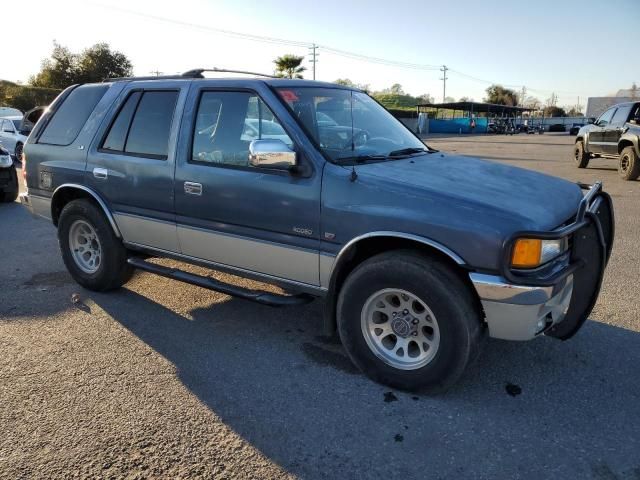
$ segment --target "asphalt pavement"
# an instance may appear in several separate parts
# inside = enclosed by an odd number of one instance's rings
[[[467,478],[640,480],[640,257],[640,183],[619,180],[613,160],[596,160],[588,170],[576,170],[570,158],[571,136],[545,135],[428,137],[428,144],[441,150],[483,157],[584,182],[602,179],[615,204],[618,233],[600,299],[584,328],[570,341],[542,338],[523,343],[488,340],[480,358],[450,392],[434,397],[399,392],[371,382],[354,368],[336,340],[322,337],[321,301],[302,307],[272,309],[145,273],[136,274],[130,283],[116,292],[100,294],[81,289],[67,274],[59,254],[55,228],[45,220],[35,219],[18,204],[0,204],[0,478],[205,478],[456,479]],[[216,274],[229,282],[231,276]]]

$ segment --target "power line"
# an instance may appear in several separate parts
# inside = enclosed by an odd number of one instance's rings
[[[313,43],[244,33],[169,18],[110,5],[93,2],[86,2],[92,5],[102,8],[157,21],[210,32],[251,41],[299,47],[305,47],[311,50],[314,79],[318,54],[316,50],[321,49],[328,53],[347,58],[378,64],[408,69],[428,71],[435,71],[439,70],[443,72],[443,90],[446,89],[447,72],[479,82],[487,84],[500,84],[509,88],[519,89],[521,85],[508,84],[479,78],[445,66],[398,61],[353,52]],[[530,91],[545,95],[555,91],[536,89],[529,87]],[[557,91],[569,95],[573,95],[577,92],[567,92]]]
[[[159,16],[151,14],[136,11],[114,6],[91,2],[86,2],[96,6],[106,9],[118,11],[124,13],[154,20],[183,26],[216,33],[228,36],[263,42],[293,46],[306,47],[313,45],[307,42],[296,41],[272,37],[249,34],[213,27],[193,23]]]

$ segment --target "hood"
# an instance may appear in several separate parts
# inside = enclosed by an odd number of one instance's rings
[[[511,220],[514,227],[525,230],[549,230],[558,227],[573,216],[582,197],[581,189],[577,184],[555,177],[533,171],[472,157],[444,154],[440,152],[406,159],[365,164],[356,167],[358,176],[382,181],[391,188],[396,185],[398,191],[408,192],[412,195],[446,200],[449,205],[458,204],[467,210]]]

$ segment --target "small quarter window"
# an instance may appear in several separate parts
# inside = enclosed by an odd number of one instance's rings
[[[114,151],[124,151],[127,135],[132,118],[142,93],[138,91],[131,94],[121,109],[111,127],[109,133],[106,138],[102,148]]]

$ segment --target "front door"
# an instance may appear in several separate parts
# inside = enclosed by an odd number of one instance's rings
[[[603,146],[604,153],[614,155],[618,155],[618,142],[620,138],[625,130],[625,125],[631,112],[632,104],[619,106],[614,115],[610,123],[606,128],[604,133]]]
[[[184,142],[177,165],[175,186],[176,214],[179,241],[184,255],[219,265],[313,286],[319,285],[320,172],[315,169],[303,149],[297,145],[262,97],[252,90],[208,89],[205,85],[190,92],[187,108],[192,108],[191,114],[185,114],[181,138]],[[250,166],[248,155],[250,141],[259,139],[277,139],[296,151],[299,164],[305,166],[306,175]],[[262,93],[274,103],[274,95],[268,90]],[[281,112],[285,107],[276,105]]]
[[[602,114],[600,116],[597,120],[594,125],[589,131],[589,138],[588,140],[589,152],[594,153],[605,153],[605,133],[617,108],[615,107],[611,107]]]
[[[101,128],[89,152],[85,174],[86,184],[101,195],[110,206],[123,237],[126,242],[178,253],[179,249],[175,221],[173,187],[175,148],[182,108],[188,89],[184,82],[156,81],[145,85],[133,83],[124,89],[114,107],[114,112]]]

